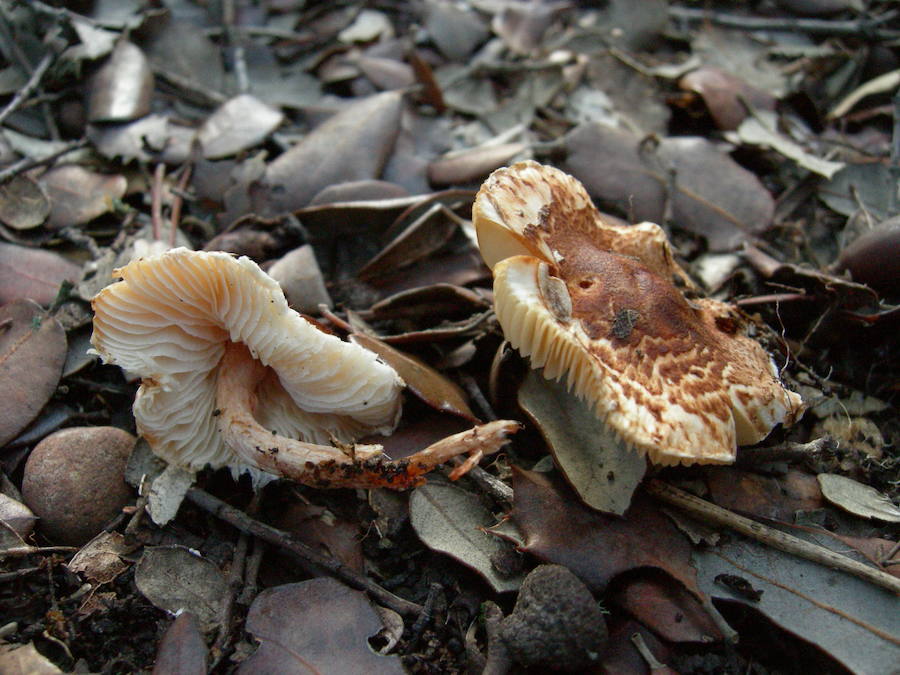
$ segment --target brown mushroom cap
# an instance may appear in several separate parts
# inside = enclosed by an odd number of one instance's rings
[[[555,168],[524,162],[495,172],[482,186],[472,211],[483,259],[494,269],[495,312],[508,340],[550,379],[566,376],[570,388],[587,401],[626,444],[648,454],[656,464],[733,462],[737,445],[759,442],[778,423],[792,424],[802,411],[801,397],[783,388],[773,363],[758,343],[747,336],[748,323],[736,308],[712,300],[688,301],[672,282],[674,276],[687,277],[675,262],[662,229],[648,222],[626,228],[605,222],[578,181]]]
[[[237,470],[255,470],[224,441],[219,429],[216,390],[219,366],[228,345],[242,344],[245,350],[231,350],[240,356],[246,352],[267,369],[259,372],[260,383],[252,395],[256,421],[272,432],[318,444],[327,444],[333,439],[348,443],[365,434],[392,432],[399,417],[403,383],[394,370],[377,359],[374,353],[321,331],[290,309],[279,286],[251,260],[216,252],[195,252],[177,248],[161,255],[140,259],[115,272],[123,279],[100,292],[92,301],[95,314],[92,344],[102,358],[144,378],[133,407],[138,429],[159,456],[188,469],[229,466]]]

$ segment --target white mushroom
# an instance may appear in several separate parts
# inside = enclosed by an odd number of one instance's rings
[[[399,488],[422,482],[418,476],[455,455],[472,449],[470,440],[439,444],[395,463],[381,455],[381,446],[352,445],[357,438],[374,433],[390,434],[399,420],[403,383],[395,371],[368,350],[322,331],[289,308],[279,285],[247,257],[236,259],[226,253],[175,250],[135,261],[115,272],[123,279],[100,292],[92,301],[95,314],[92,344],[101,357],[143,377],[133,408],[138,430],[159,456],[186,469],[229,466],[234,471],[250,471],[260,481],[277,475],[305,483],[329,487],[384,485]],[[498,449],[513,426],[495,423],[466,432],[485,442],[485,453]]]

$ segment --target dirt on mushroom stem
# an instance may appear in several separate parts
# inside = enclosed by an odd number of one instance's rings
[[[443,439],[405,459],[394,461],[382,454],[382,446],[355,444],[347,449],[310,443],[278,435],[263,428],[254,417],[258,402],[256,390],[267,374],[267,368],[251,356],[249,350],[241,344],[228,342],[222,360],[216,388],[217,427],[225,443],[247,462],[263,471],[301,483],[319,488],[384,487],[398,490],[417,486],[425,482],[424,474],[459,454],[470,453],[477,458],[496,451],[506,442],[506,436],[520,428],[517,422],[498,420]],[[454,480],[466,472],[457,470],[453,474]],[[475,464],[466,462],[466,470]]]

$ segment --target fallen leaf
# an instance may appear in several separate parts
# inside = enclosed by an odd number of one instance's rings
[[[737,130],[737,136],[741,142],[751,145],[770,148],[804,168],[812,172],[830,179],[839,171],[845,167],[846,163],[826,160],[816,156],[808,152],[792,139],[776,130],[777,119],[774,112],[758,111],[755,116],[749,117],[742,122]]]
[[[682,587],[667,583],[651,575],[642,575],[637,578],[630,580],[616,590],[611,599],[623,609],[661,637],[671,642],[708,642],[722,640],[722,634],[695,598]]]
[[[33,513],[26,505],[14,498],[3,493],[0,493],[0,521],[16,533],[19,537],[26,538],[30,535],[33,530],[37,518]]]
[[[462,389],[444,375],[419,359],[396,349],[374,337],[355,332],[350,339],[354,342],[379,355],[383,361],[394,368],[412,392],[418,397],[436,410],[456,415],[477,423],[478,419],[469,407]]]
[[[562,382],[548,380],[530,369],[518,392],[518,402],[541,433],[548,445],[560,471],[585,504],[596,510],[621,515],[628,509],[634,492],[646,472],[646,461],[643,456],[624,447],[617,438],[583,401],[570,392]]]
[[[684,75],[678,83],[681,88],[699,93],[720,130],[735,130],[746,119],[750,109],[756,111],[771,111],[775,109],[776,99],[768,93],[751,85],[746,81],[718,67],[704,65]]]
[[[424,27],[440,52],[451,61],[463,61],[481,44],[489,37],[489,30],[478,14],[466,7],[460,6],[444,0],[427,0],[424,4]]]
[[[0,390],[5,392],[4,403],[0,410],[0,447],[11,440],[34,419],[55,391],[60,378],[66,352],[66,341],[65,332],[54,318],[48,316],[40,307],[30,300],[18,300],[0,307]]]
[[[120,159],[124,162],[135,160],[148,162],[164,151],[170,141],[174,125],[170,125],[168,118],[160,114],[152,114],[134,121],[122,124],[88,125],[87,135],[98,152],[111,159]]]
[[[89,83],[88,118],[91,122],[131,121],[149,113],[154,86],[154,77],[148,61],[142,50],[131,42],[123,40],[116,45],[107,61],[93,77]]]
[[[135,567],[135,582],[139,591],[156,607],[169,612],[190,611],[196,615],[202,630],[211,631],[220,625],[225,615],[225,602],[228,595],[228,583],[221,571],[212,563],[182,546],[147,547]]]
[[[122,557],[134,551],[137,546],[127,544],[123,535],[117,532],[109,532],[103,531],[82,547],[66,566],[71,572],[81,573],[89,580],[98,584],[110,583],[118,576],[129,568],[129,564],[123,561]]]
[[[196,475],[174,464],[168,464],[164,470],[152,479],[149,493],[148,508],[152,521],[158,525],[165,525],[175,517],[188,490],[193,485]]]
[[[862,208],[868,211],[876,221],[883,221],[892,215],[891,194],[896,188],[895,181],[886,163],[878,161],[863,163],[849,163],[830,180],[819,184],[818,194],[828,207],[843,215],[850,216]]]
[[[694,550],[699,585],[713,597],[738,603],[758,610],[784,630],[812,643],[856,673],[892,673],[900,659],[900,615],[897,609],[897,597],[887,590],[836,570],[793,556],[744,538],[734,538],[714,548]],[[720,574],[730,574],[744,579],[763,594],[755,602],[714,581]],[[846,547],[842,542],[832,542],[839,547]]]
[[[358,525],[338,517],[323,507],[312,504],[294,503],[281,510],[272,520],[272,525],[283,531],[287,532],[297,539],[311,547],[322,552],[339,561],[347,567],[360,573],[364,573],[364,561]],[[292,560],[291,567],[296,566],[297,562]]]
[[[55,675],[64,673],[55,664],[38,652],[33,643],[29,642],[25,645],[16,645],[0,644],[0,671],[6,675]]]
[[[577,500],[560,478],[513,467],[514,502],[511,517],[525,537],[523,549],[544,561],[564,565],[574,572],[595,592],[603,592],[614,577],[624,572],[643,567],[656,568],[678,581],[698,598],[703,596],[696,582],[696,571],[690,564],[691,546],[651,500],[638,493],[624,518],[594,511]]]
[[[49,305],[56,297],[63,282],[76,283],[81,276],[81,267],[71,262],[54,252],[41,249],[36,249],[0,242],[0,304],[27,298],[41,305]]]
[[[774,201],[756,177],[717,149],[707,140],[694,137],[677,137],[645,142],[628,132],[594,123],[579,125],[563,139],[569,153],[562,167],[583,182],[591,194],[603,202],[614,204],[624,213],[633,214],[635,221],[663,222],[666,209],[667,193],[671,191],[672,220],[677,226],[706,237],[712,251],[730,250],[768,228],[774,212]]]
[[[449,242],[458,229],[458,222],[449,215],[443,204],[435,204],[411,223],[376,255],[367,262],[356,274],[359,279],[366,281],[393,274],[412,265],[437,252]]]
[[[848,512],[863,518],[872,518],[891,523],[900,523],[900,510],[893,504],[889,498],[872,487],[840,475],[823,473],[816,476],[825,499]]]
[[[203,155],[206,159],[220,159],[254,147],[259,144],[280,125],[284,118],[283,114],[250,95],[245,94],[230,99],[217,109],[206,119],[197,132],[197,138],[202,147]]]
[[[386,92],[357,102],[332,117],[308,134],[296,145],[269,164],[265,176],[268,187],[266,198],[258,212],[279,213],[293,211],[306,205],[322,189],[331,184],[379,177],[399,129],[402,106],[402,93]]]
[[[526,144],[517,142],[499,144],[485,145],[448,154],[431,162],[427,169],[427,175],[431,184],[437,186],[444,186],[458,184],[466,184],[482,180],[492,171],[507,164],[526,149]]]
[[[409,504],[411,521],[416,533],[429,548],[445,553],[480,574],[496,592],[516,590],[522,584],[523,574],[510,577],[501,576],[491,560],[506,549],[511,550],[510,544],[482,530],[494,524],[495,519],[487,508],[482,505],[478,496],[453,485],[441,483],[433,479],[427,484],[415,489],[411,495]]]
[[[257,596],[248,612],[245,627],[260,643],[256,652],[240,665],[237,671],[240,675],[263,673],[365,673],[369,675],[401,674],[405,672],[396,656],[379,656],[370,649],[367,639],[381,631],[382,624],[378,614],[362,592],[351,589],[331,578],[325,577],[266,589]]]
[[[39,183],[29,176],[21,173],[6,182],[0,185],[0,221],[16,230],[27,230],[38,226],[44,222],[50,212],[50,203],[46,193]]]
[[[127,187],[127,180],[120,174],[105,175],[93,172],[76,165],[67,165],[52,169],[43,175],[40,180],[50,199],[51,208],[47,226],[52,229],[58,229],[68,226],[86,223],[101,215],[113,210],[115,201],[121,199],[125,194]]]
[[[823,506],[822,494],[816,481],[815,477],[797,470],[792,470],[783,476],[771,477],[730,467],[708,467],[706,471],[706,479],[711,495],[711,501],[728,510],[759,517],[791,522],[796,511],[805,511],[817,509]]]
[[[165,675],[176,672],[180,675],[205,675],[207,671],[207,647],[199,628],[197,619],[192,612],[181,612],[168,628],[159,645],[153,670],[151,675]]]

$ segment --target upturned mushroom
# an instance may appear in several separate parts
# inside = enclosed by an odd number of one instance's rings
[[[487,454],[500,448],[516,423],[503,421],[483,425],[441,441],[403,460],[392,461],[383,455],[381,445],[355,445],[354,440],[373,433],[389,434],[396,427],[401,409],[402,379],[372,352],[323,331],[289,308],[280,286],[248,258],[217,252],[194,252],[181,248],[134,261],[114,273],[122,278],[93,298],[94,322],[92,345],[102,358],[142,377],[134,405],[137,429],[158,456],[185,469],[230,467],[233,472],[249,471],[259,483],[279,476],[320,487],[408,487],[423,482],[421,475],[460,453]]]
[[[507,339],[550,379],[567,378],[567,383],[623,441],[659,464],[732,463],[738,446],[762,441],[778,423],[791,425],[803,411],[802,398],[783,387],[773,361],[749,334],[750,322],[735,307],[709,299],[689,300],[674,286],[673,278],[689,279],[675,261],[664,231],[652,222],[624,227],[605,221],[578,180],[556,169],[530,161],[495,171],[480,188],[472,211],[481,254],[494,273],[495,312]]]

